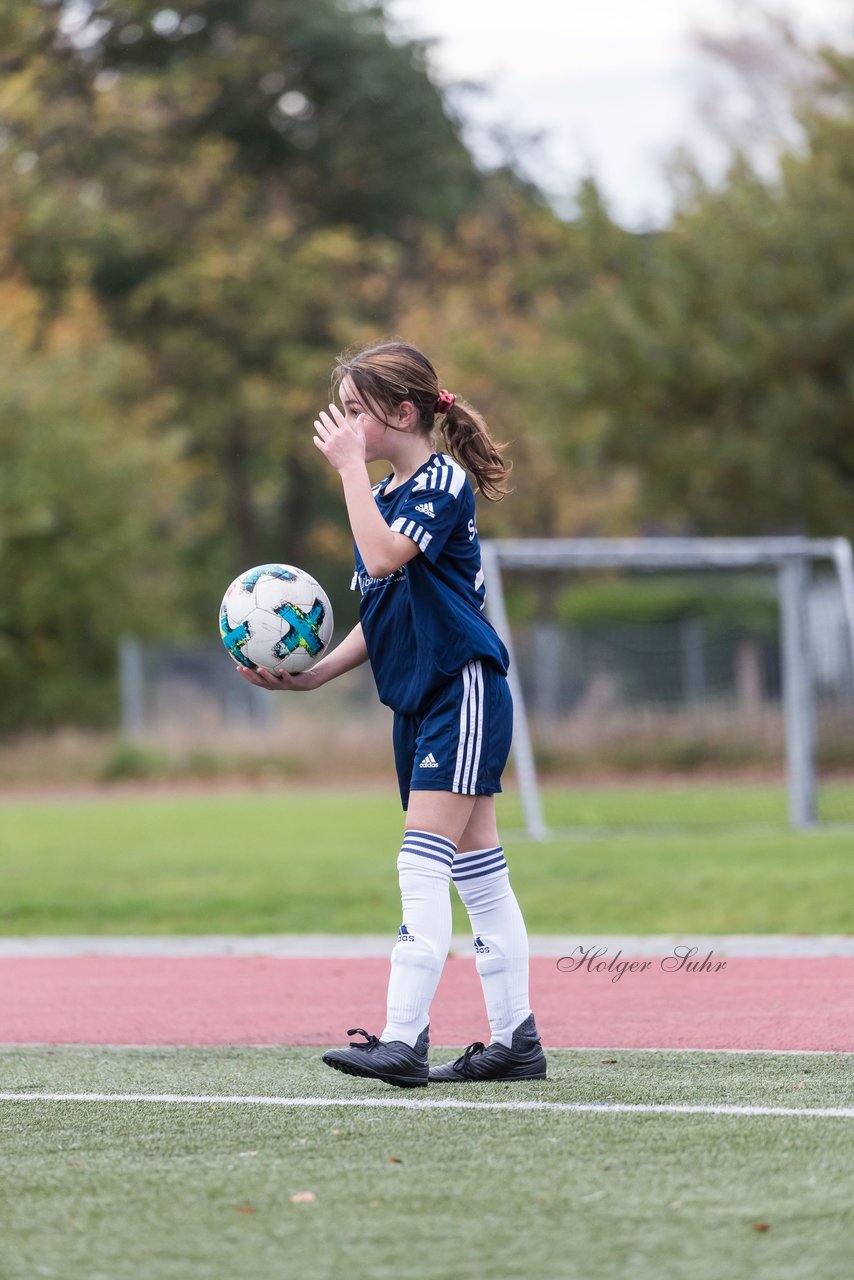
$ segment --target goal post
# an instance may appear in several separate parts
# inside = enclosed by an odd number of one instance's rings
[[[527,831],[534,840],[546,839],[549,833],[543,814],[524,694],[517,670],[504,593],[503,570],[544,571],[614,569],[649,571],[769,569],[776,572],[780,613],[780,641],[790,824],[796,829],[810,828],[816,821],[816,746],[815,705],[808,624],[808,593],[813,562],[830,562],[839,582],[851,663],[854,671],[854,559],[848,539],[809,539],[802,537],[741,538],[654,538],[628,539],[493,539],[482,542],[487,614],[507,646],[511,661],[509,678],[515,704],[514,757]]]
[[[506,607],[501,574],[501,542],[486,540],[481,543],[482,565],[486,598],[486,613],[505,643],[510,658],[508,681],[514,704],[514,720],[512,749],[528,835],[541,842],[549,836],[543,815],[534,757],[522,686],[520,681]]]

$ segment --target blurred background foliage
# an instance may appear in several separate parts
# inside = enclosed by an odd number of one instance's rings
[[[797,49],[781,27],[768,29],[783,62],[797,52],[798,78],[781,90],[795,127],[778,144],[774,165],[760,164],[737,136],[724,178],[711,183],[687,155],[673,165],[674,214],[666,228],[640,234],[617,225],[592,178],[578,188],[573,217],[562,217],[507,163],[485,173],[465,146],[461,122],[431,77],[426,47],[395,30],[381,4],[338,0],[194,0],[165,7],[149,0],[0,1],[0,556],[6,605],[0,631],[0,730],[114,719],[115,640],[120,629],[157,640],[209,633],[224,586],[245,566],[275,559],[302,564],[332,588],[349,580],[351,544],[336,476],[316,458],[310,424],[327,399],[331,361],[342,348],[400,334],[427,349],[443,382],[482,409],[515,460],[513,498],[481,513],[483,535],[752,534],[854,535],[854,56],[841,49]]]

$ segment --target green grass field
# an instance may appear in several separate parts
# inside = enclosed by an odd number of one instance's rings
[[[292,789],[280,792],[5,801],[0,807],[0,930],[6,934],[385,933],[399,908],[395,863],[403,821],[395,794],[383,791],[344,794]],[[543,845],[524,839],[517,796],[500,797],[500,809],[513,881],[532,933],[850,932],[854,878],[851,829],[833,825],[798,834],[786,827],[784,790],[768,785],[708,785],[552,790],[546,796],[547,818],[560,834]],[[455,902],[455,929],[468,930],[460,904]]]
[[[852,1069],[849,1055],[551,1051],[548,1081],[405,1092],[339,1075],[322,1066],[319,1048],[10,1048],[0,1049],[0,1093],[177,1094],[206,1098],[199,1102],[0,1100],[0,1277],[4,1280],[271,1280],[282,1277],[448,1280],[458,1277],[553,1280],[850,1280],[854,1193],[851,1116],[723,1114],[570,1109],[582,1105],[852,1108]],[[403,821],[393,793],[285,792],[14,801],[0,804],[0,931],[10,934],[387,932],[400,910],[394,865]],[[557,836],[541,846],[523,838],[517,797],[499,801],[513,878],[531,933],[849,932],[854,873],[850,831],[839,825],[800,835],[787,829],[782,788],[697,785],[551,791],[545,805]],[[490,1104],[520,1101],[565,1105],[566,1110],[424,1107],[449,1100]],[[213,1101],[223,1095],[291,1099],[289,1105]],[[848,796],[826,797],[842,818]],[[454,927],[468,931],[458,909]]]
[[[167,1093],[330,1099],[331,1105],[71,1101],[0,1101],[0,1274],[7,1280],[52,1276],[67,1280],[251,1280],[281,1277],[447,1280],[459,1276],[554,1280],[662,1279],[850,1280],[854,1193],[851,1117],[426,1109],[418,1103],[463,1097],[454,1085],[407,1092],[335,1074],[320,1063],[318,1049],[22,1049],[0,1051],[1,1091]],[[465,1101],[778,1106],[800,1108],[851,1106],[850,1063],[834,1055],[786,1056],[621,1052],[608,1064],[599,1052],[551,1052],[549,1081],[465,1087]],[[361,1098],[417,1105],[375,1108],[347,1104]]]

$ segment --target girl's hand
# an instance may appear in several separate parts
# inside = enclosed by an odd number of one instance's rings
[[[290,673],[283,669],[277,673],[264,668],[251,669],[243,666],[235,666],[238,673],[245,679],[257,687],[272,691],[309,691],[319,687],[322,681],[318,679],[314,669],[299,673]]]
[[[365,415],[361,414],[353,421],[348,420],[336,405],[330,403],[329,412],[322,411],[314,424],[315,434],[312,441],[328,461],[340,474],[351,465],[360,463],[365,464],[365,443],[364,420]]]

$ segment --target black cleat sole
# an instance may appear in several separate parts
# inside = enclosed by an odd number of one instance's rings
[[[349,1062],[332,1059],[325,1056],[321,1059],[326,1065],[345,1074],[372,1080],[377,1080],[399,1088],[409,1088],[426,1087],[428,1083],[428,1077],[408,1077],[394,1076],[356,1066]]]

